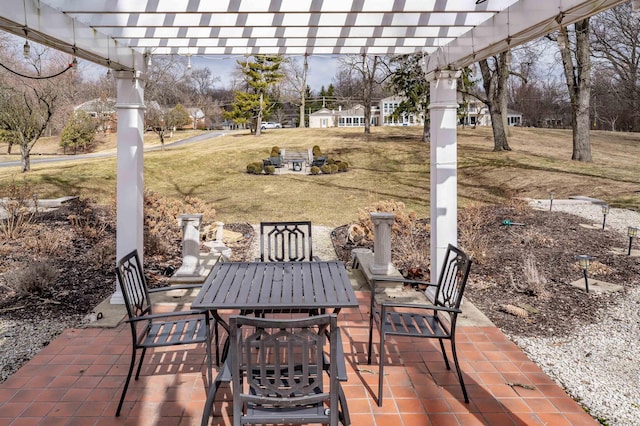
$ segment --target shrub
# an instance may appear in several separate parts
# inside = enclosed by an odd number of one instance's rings
[[[145,252],[151,255],[157,254],[176,255],[181,251],[182,230],[178,224],[178,217],[183,214],[202,213],[203,217],[201,227],[215,222],[215,209],[198,199],[191,197],[186,197],[182,200],[172,199],[147,190],[144,197],[144,232]]]
[[[376,203],[363,209],[359,209],[357,227],[362,230],[363,235],[360,241],[362,245],[373,242],[374,236],[374,227],[370,215],[371,212],[388,212],[394,214],[395,220],[392,229],[392,238],[397,238],[403,236],[409,236],[415,226],[416,216],[414,211],[407,210],[404,203],[393,200],[384,200]]]
[[[247,166],[247,173],[252,174],[261,174],[263,166],[262,163],[258,162],[252,162],[254,163],[249,163]]]
[[[96,270],[110,270],[116,262],[115,241],[113,238],[103,238],[91,247],[88,251],[86,255],[88,263]]]
[[[39,296],[44,297],[50,296],[55,286],[55,282],[58,276],[58,272],[53,265],[47,262],[34,261],[30,263],[28,267],[24,269],[18,270],[9,274],[7,280],[18,293],[22,294]]]
[[[317,175],[321,173],[321,171],[319,167],[317,166],[312,166],[310,170],[310,173],[313,175]]]
[[[488,224],[491,224],[494,220],[480,204],[472,204],[462,210],[459,214],[458,230],[460,238],[460,244],[471,257],[477,262],[482,262],[487,260],[491,257],[490,240],[483,228]]]
[[[331,172],[331,166],[327,164],[326,164],[322,166],[321,166],[320,170],[321,168],[322,173],[326,174],[330,174]]]
[[[331,173],[337,173],[339,170],[339,168],[337,164],[331,164],[330,167]]]
[[[320,147],[318,145],[314,145],[312,149],[312,153],[314,157],[318,156],[322,156],[322,153]]]
[[[18,184],[13,176],[9,183],[0,194],[0,209],[4,210],[6,214],[6,219],[0,219],[0,233],[7,239],[12,239],[16,238],[24,232],[31,224],[35,213],[35,209],[31,208],[37,200],[32,186],[25,178],[22,184]]]
[[[92,241],[100,240],[106,233],[110,225],[116,226],[112,221],[112,217],[109,216],[107,210],[97,208],[95,204],[87,199],[83,198],[74,200],[69,206],[72,212],[67,216],[75,232]]]
[[[275,166],[271,165],[268,165],[264,167],[265,174],[269,175],[273,175],[275,172]]]
[[[41,256],[63,256],[69,249],[72,243],[72,232],[61,227],[53,227],[42,224],[35,224],[28,229],[24,237],[25,248],[29,251]]]
[[[278,157],[280,154],[280,148],[277,146],[273,146],[271,149],[270,157]]]
[[[341,162],[337,164],[339,172],[346,172],[348,169],[348,164],[345,162]]]
[[[327,160],[327,164],[332,165],[336,163],[336,161],[332,158],[328,158]]]

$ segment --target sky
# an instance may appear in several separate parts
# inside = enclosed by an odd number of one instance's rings
[[[309,71],[307,83],[313,91],[319,92],[322,86],[328,87],[336,73],[338,66],[338,58],[331,56],[308,56]],[[213,85],[219,87],[227,86],[232,80],[232,75],[237,66],[237,60],[243,57],[204,57],[192,57],[192,64],[193,68],[199,68],[206,67],[210,68],[214,76],[219,77],[220,80]],[[298,57],[297,60],[301,61],[302,57]]]

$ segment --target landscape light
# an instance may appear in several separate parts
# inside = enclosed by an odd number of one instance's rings
[[[589,293],[588,280],[588,269],[590,264],[590,260],[592,260],[592,257],[587,255],[581,255],[577,256],[580,268],[581,267],[582,268],[584,277],[585,283],[586,292]]]
[[[550,195],[550,207],[549,211],[553,210],[552,209],[552,206],[555,194],[555,192],[550,192],[549,197]]]
[[[606,222],[606,217],[610,210],[609,206],[605,204],[603,206],[602,204],[603,221],[602,228],[604,231]]]
[[[638,231],[638,229],[639,228],[630,226],[629,228],[628,226],[629,245],[628,250],[628,255],[631,255],[632,243],[634,237],[637,237]]]

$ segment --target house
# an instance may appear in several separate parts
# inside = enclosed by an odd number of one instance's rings
[[[404,113],[399,117],[394,117],[393,114],[403,100],[403,98],[399,96],[393,96],[382,99],[380,102],[381,120],[383,126],[403,126],[424,125],[424,119],[422,115],[419,116],[412,113],[408,114]]]
[[[96,120],[98,124],[97,131],[106,133],[109,132],[115,132],[117,129],[117,114],[115,106],[116,102],[116,98],[95,98],[74,107],[74,111],[83,111]]]
[[[190,116],[192,121],[192,124],[190,128],[195,129],[202,129],[206,128],[205,115],[201,108],[194,107],[186,108],[186,109]]]
[[[458,103],[460,106],[458,116],[459,117],[458,122],[459,125],[482,126],[491,126],[491,117],[487,105],[483,102],[475,98],[471,97],[464,99],[461,94],[458,94]],[[509,126],[521,126],[523,122],[522,113],[509,109],[507,111],[507,122]]]
[[[365,107],[361,104],[357,104],[351,108],[347,109],[338,108],[338,110],[331,110],[325,107],[309,115],[309,128],[315,128],[338,127],[364,127],[365,123],[364,118]],[[424,123],[423,117],[412,114],[403,114],[399,119],[392,116],[393,112],[398,106],[402,100],[402,97],[393,96],[382,99],[378,104],[372,104],[371,111],[371,126],[397,126],[420,125]]]
[[[337,110],[330,110],[325,107],[309,115],[309,128],[315,128],[338,127],[364,127],[365,124],[364,117],[365,106],[358,104],[353,107],[348,109],[344,109],[340,106]],[[372,107],[371,122],[372,127],[378,125],[379,111],[378,107]]]
[[[320,128],[335,127],[336,118],[334,110],[330,110],[324,107],[319,110],[309,115],[309,128]]]

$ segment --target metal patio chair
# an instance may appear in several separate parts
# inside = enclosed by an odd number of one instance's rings
[[[339,370],[345,368],[336,314],[294,319],[266,319],[235,315],[230,317],[230,353],[209,391],[201,425],[206,425],[212,412],[215,395],[221,383],[230,381],[232,385],[233,401],[233,424],[297,424],[320,423],[336,426],[340,419],[345,426],[350,422],[339,409],[340,402],[344,412],[347,400],[339,401],[340,389]],[[327,358],[324,348],[327,336],[329,340],[329,353]]]
[[[118,262],[116,269],[117,280],[123,294],[132,335],[132,352],[130,365],[128,373],[116,412],[116,417],[120,414],[136,361],[137,349],[142,349],[135,378],[138,379],[146,352],[148,348],[204,343],[206,345],[207,369],[206,388],[210,387],[212,376],[212,356],[211,341],[214,335],[215,320],[211,319],[208,312],[192,310],[157,314],[153,314],[150,294],[169,290],[197,288],[200,284],[175,286],[155,289],[148,289],[137,250],[133,250]]]
[[[373,328],[376,324],[380,333],[378,405],[382,406],[383,396],[384,364],[385,360],[384,351],[385,340],[388,335],[408,336],[414,338],[425,338],[438,339],[446,367],[450,371],[450,366],[443,341],[450,340],[453,358],[458,377],[462,390],[465,402],[469,402],[458,360],[455,342],[457,316],[462,312],[460,307],[464,291],[470,270],[472,261],[463,251],[449,244],[447,249],[445,258],[437,284],[392,277],[376,278],[372,280],[368,349],[367,363],[371,365]],[[399,303],[387,300],[379,294],[376,285],[384,281],[398,283],[398,285],[423,285],[435,287],[434,300],[432,304],[404,303]]]
[[[302,261],[319,260],[318,257],[313,256],[312,237],[312,226],[310,221],[298,221],[294,222],[260,222],[260,256],[259,261]]]

